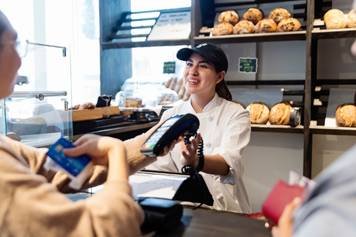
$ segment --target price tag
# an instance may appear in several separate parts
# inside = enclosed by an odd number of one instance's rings
[[[239,60],[239,69],[238,71],[242,73],[256,73],[257,71],[258,64],[258,60],[257,58],[245,57],[240,57]]]

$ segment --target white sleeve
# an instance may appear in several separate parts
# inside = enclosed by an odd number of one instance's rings
[[[235,179],[241,176],[243,169],[241,163],[242,153],[244,149],[248,144],[250,139],[251,129],[248,111],[244,111],[233,115],[224,130],[222,138],[221,145],[213,150],[211,154],[218,154],[222,156],[230,167],[230,171],[228,175],[224,176],[220,176],[220,182],[226,183],[235,184]]]

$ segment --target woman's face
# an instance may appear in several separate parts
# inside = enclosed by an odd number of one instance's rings
[[[224,79],[224,72],[217,73],[213,65],[209,64],[204,58],[197,54],[193,53],[189,59],[187,60],[185,69],[184,73],[185,85],[186,90],[192,95],[203,96],[211,97],[215,92],[215,88],[217,83]]]
[[[4,98],[8,96],[12,93],[15,83],[16,76],[18,70],[21,65],[21,60],[16,50],[16,45],[17,35],[15,31],[10,29],[4,32],[0,38],[0,98]]]

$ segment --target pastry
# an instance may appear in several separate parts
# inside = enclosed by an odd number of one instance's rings
[[[347,18],[343,12],[341,10],[337,9],[332,9],[328,11],[327,11],[324,16],[324,21],[327,29],[336,29],[345,28],[347,25]]]
[[[264,16],[263,12],[259,9],[255,8],[249,8],[243,15],[243,19],[246,20],[250,21],[254,24],[256,24],[261,20],[262,20]]]
[[[347,27],[350,28],[355,28],[356,26],[356,10],[354,9],[350,11],[347,15]]]
[[[213,37],[214,36],[229,35],[233,33],[233,25],[229,23],[219,23],[219,24],[215,26],[212,32]]]
[[[282,32],[297,31],[301,28],[301,24],[298,19],[292,18],[287,18],[289,19],[285,19],[281,20],[277,27],[277,31]]]
[[[271,11],[269,15],[269,19],[275,20],[273,21],[277,24],[284,19],[287,19],[291,17],[291,16],[290,12],[286,9],[282,8],[275,8],[275,9]]]
[[[240,22],[236,24],[233,28],[233,33],[236,34],[243,34],[254,33],[255,29],[255,28],[254,24],[250,21],[246,20],[241,20]]]
[[[269,121],[271,124],[282,125],[287,125],[289,124],[291,112],[292,108],[290,104],[288,103],[281,102],[273,106],[270,111],[269,117]]]
[[[356,127],[356,106],[352,104],[342,104],[344,105],[339,105],[336,110],[336,122],[338,126],[347,127]]]
[[[218,18],[218,22],[221,23],[229,23],[233,25],[234,25],[239,21],[239,17],[236,11],[232,10],[227,10],[229,11],[224,11],[219,14]]]
[[[269,111],[270,113],[268,106],[263,103],[259,102],[254,102],[247,106],[246,110],[248,110],[250,115],[250,119],[251,123],[256,124],[266,124],[269,118]]]
[[[277,26],[275,22],[271,19],[264,19],[260,21],[259,21],[256,26],[256,32],[260,33],[264,33],[264,32],[268,33],[271,32],[275,32],[277,30]]]

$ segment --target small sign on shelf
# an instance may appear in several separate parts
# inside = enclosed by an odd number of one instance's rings
[[[164,61],[163,69],[163,73],[166,74],[173,74],[175,73],[176,63],[175,61],[166,61],[165,63]]]
[[[257,71],[258,64],[258,60],[257,58],[247,57],[239,57],[239,59],[238,72],[243,73],[256,73]]]

